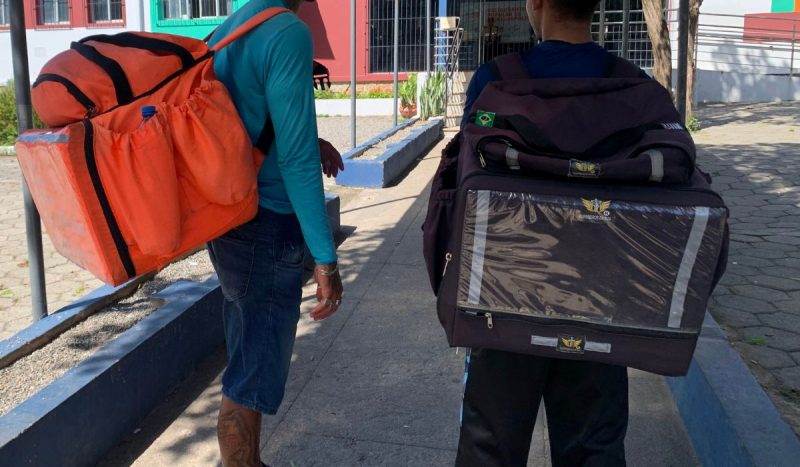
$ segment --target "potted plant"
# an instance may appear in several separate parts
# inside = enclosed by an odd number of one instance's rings
[[[408,119],[416,115],[417,111],[416,92],[417,94],[417,78],[415,74],[411,74],[405,82],[401,84],[398,91],[401,102],[399,113],[403,118]]]

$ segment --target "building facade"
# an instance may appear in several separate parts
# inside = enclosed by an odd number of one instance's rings
[[[700,35],[697,47],[700,91],[716,87],[716,91],[705,93],[708,99],[728,99],[720,94],[728,84],[718,84],[720,76],[737,80],[742,73],[750,77],[742,82],[753,83],[756,75],[793,75],[800,62],[800,0],[705,0],[701,8]],[[248,0],[24,0],[31,75],[34,79],[45,62],[77,40],[90,34],[112,34],[124,31],[153,31],[203,38]],[[500,54],[529,47],[536,41],[527,22],[524,0],[399,0],[399,70],[403,72],[424,71],[428,60],[426,42],[428,1],[432,16],[458,16],[464,32],[460,55],[461,70],[470,70]],[[394,61],[393,53],[395,0],[356,0],[356,72],[359,82],[391,81]],[[350,82],[350,6],[347,0],[319,0],[303,6],[299,15],[309,26],[313,36],[316,60],[328,67],[333,82]],[[623,0],[604,0],[594,20],[593,38],[617,54],[626,53],[628,58],[646,69],[652,66],[652,53],[641,8],[641,0],[630,0],[631,14],[626,22],[623,17]],[[12,78],[10,41],[8,31],[8,0],[0,0],[0,85]],[[676,14],[677,0],[667,2],[673,39],[677,39]],[[626,30],[629,41],[622,41]]]

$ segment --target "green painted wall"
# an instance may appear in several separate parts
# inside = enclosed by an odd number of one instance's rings
[[[170,19],[161,19],[162,13],[162,7],[161,0],[150,0],[151,4],[151,30],[154,32],[176,34],[200,39],[204,38],[223,22],[225,18],[209,18],[182,20]],[[234,0],[233,5],[234,12],[249,0]]]
[[[772,0],[772,6],[771,13],[780,13],[791,12],[795,11],[795,0]]]

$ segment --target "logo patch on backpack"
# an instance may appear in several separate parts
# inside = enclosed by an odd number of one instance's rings
[[[584,178],[599,178],[600,174],[600,165],[596,163],[571,159],[568,175],[569,177]]]
[[[586,336],[576,336],[559,334],[556,347],[556,350],[560,352],[582,354],[585,352]]]
[[[481,111],[479,110],[476,115],[475,124],[482,127],[492,128],[494,125],[496,114],[492,112]]]

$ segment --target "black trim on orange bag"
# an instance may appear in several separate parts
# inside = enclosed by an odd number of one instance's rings
[[[176,56],[181,60],[183,68],[186,69],[190,67],[194,64],[195,60],[191,53],[185,48],[175,43],[154,38],[141,36],[130,32],[126,32],[113,35],[96,35],[83,38],[79,42],[83,44],[89,41],[94,41],[122,47],[136,48],[156,52],[166,52]]]
[[[123,105],[127,104],[133,101],[133,93],[126,75],[123,69],[118,62],[103,55],[93,47],[79,42],[73,42],[70,47],[88,60],[94,63],[103,69],[112,80],[114,86],[118,104]]]
[[[118,255],[129,279],[136,276],[136,271],[127,246],[111,207],[104,189],[102,183],[96,163],[93,142],[93,125],[89,119],[83,119],[83,125],[85,130],[84,141],[84,148],[87,166],[88,171],[96,194],[117,250]]]
[[[89,111],[90,110],[96,107],[94,102],[85,94],[70,80],[62,76],[55,74],[41,74],[34,83],[32,87],[36,87],[44,82],[56,82],[62,84],[73,97]]]

